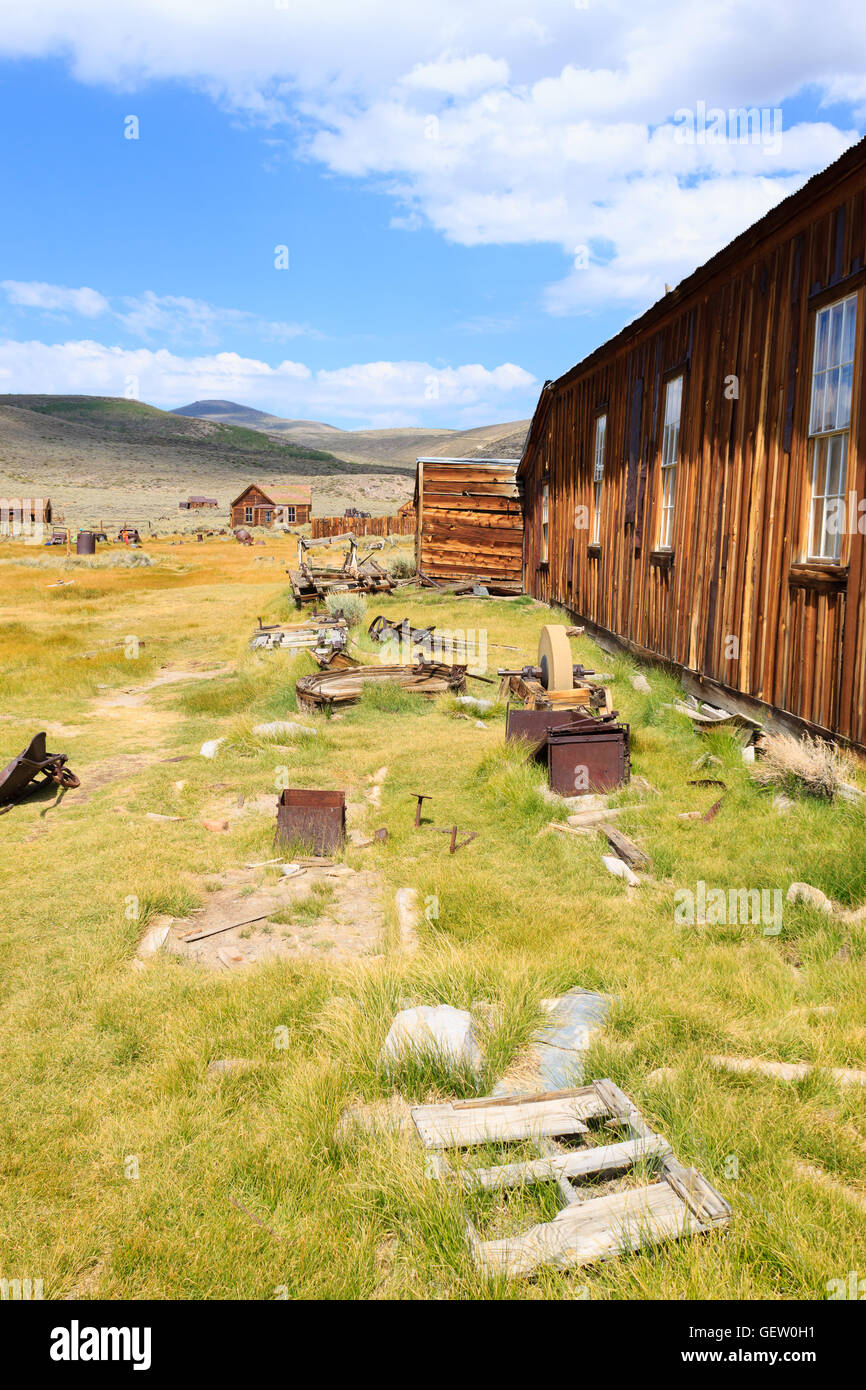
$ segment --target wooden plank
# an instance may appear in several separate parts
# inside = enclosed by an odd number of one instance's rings
[[[469,1147],[490,1142],[506,1142],[587,1133],[586,1120],[604,1113],[603,1106],[596,1094],[513,1104],[496,1104],[478,1109],[455,1110],[451,1104],[414,1107],[411,1113],[421,1140],[427,1148]]]
[[[551,1221],[534,1226],[520,1236],[488,1241],[481,1241],[471,1227],[469,1231],[471,1249],[476,1265],[490,1275],[503,1275],[509,1278],[529,1275],[542,1265],[560,1268],[575,1268],[620,1255],[626,1251],[657,1244],[702,1229],[687,1206],[669,1184],[662,1182],[600,1197],[567,1207]]]
[[[497,1190],[549,1181],[572,1180],[605,1174],[609,1176],[626,1171],[639,1162],[662,1157],[670,1153],[669,1145],[660,1135],[648,1140],[634,1139],[611,1145],[584,1148],[550,1157],[477,1169],[463,1169],[457,1173],[466,1190]]]
[[[634,869],[643,868],[650,864],[650,857],[631,840],[614,827],[606,823],[599,826],[602,832],[617,855]]]

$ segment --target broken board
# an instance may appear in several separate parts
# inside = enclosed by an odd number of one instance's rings
[[[556,1182],[564,1207],[552,1221],[541,1223],[515,1236],[485,1241],[467,1221],[467,1235],[475,1264],[490,1276],[523,1277],[544,1265],[571,1269],[664,1241],[690,1236],[728,1224],[731,1207],[700,1173],[679,1163],[666,1140],[652,1131],[630,1099],[608,1079],[581,1088],[526,1097],[490,1097],[475,1101],[416,1107],[411,1114],[424,1147],[436,1151],[427,1167],[430,1178],[458,1183],[467,1191],[494,1191],[542,1182]],[[442,1150],[494,1143],[538,1141],[541,1158],[483,1168],[454,1168]],[[589,1118],[621,1126],[627,1138],[609,1145],[565,1148],[550,1141],[587,1134]],[[626,1175],[639,1163],[651,1171],[652,1180],[595,1196],[573,1185],[585,1179]]]

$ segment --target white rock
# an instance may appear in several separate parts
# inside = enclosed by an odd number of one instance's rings
[[[750,744],[742,749],[741,754],[742,761],[747,764],[754,764],[756,760],[756,751],[754,745]]]
[[[381,1060],[385,1062],[398,1060],[415,1051],[422,1055],[437,1054],[444,1060],[453,1064],[470,1066],[476,1071],[480,1070],[482,1063],[481,1053],[474,1035],[472,1017],[468,1011],[456,1009],[448,1005],[420,1006],[402,1011],[395,1016],[382,1049]]]
[[[810,904],[826,914],[833,914],[834,906],[831,900],[820,890],[804,882],[795,882],[790,885],[786,895],[787,901],[792,902],[804,901]]]
[[[297,863],[287,863],[280,866],[281,875],[288,878],[300,875],[305,872],[301,865]]]
[[[640,881],[627,864],[616,856],[610,855],[606,855],[602,857],[602,862],[611,874],[623,879],[631,886],[638,886]]]
[[[137,954],[140,959],[156,954],[164,945],[168,937],[173,919],[169,919],[156,922],[146,931],[139,944]]]
[[[641,693],[647,694],[651,694],[651,687],[645,676],[640,672],[633,677],[631,682],[633,689]]]
[[[214,759],[221,745],[225,742],[225,738],[218,738],[204,742],[200,750],[200,755],[209,759]]]
[[[493,702],[488,700],[469,695],[461,695],[456,697],[457,702],[463,706],[472,708],[481,711],[490,711],[493,707]]]
[[[259,737],[268,738],[293,737],[314,737],[318,734],[317,730],[293,721],[274,721],[253,726],[253,734]]]
[[[774,810],[781,814],[787,812],[792,808],[794,804],[792,799],[783,794],[779,794],[774,797],[772,804]]]

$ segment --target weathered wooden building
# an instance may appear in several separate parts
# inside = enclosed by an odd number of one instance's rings
[[[217,509],[219,505],[218,499],[209,498],[202,495],[190,495],[187,500],[179,503],[179,509],[192,510]]]
[[[866,323],[866,142],[861,142],[712,258],[636,321],[542,391],[519,470],[526,514],[524,580],[527,593],[567,606],[597,633],[684,669],[710,700],[760,702],[812,727],[866,745],[866,415],[863,392],[864,327]]]
[[[303,524],[309,522],[311,513],[311,489],[307,486],[263,485],[251,484],[231,503],[231,526],[264,526]]]
[[[516,478],[518,459],[466,459],[418,458],[414,503],[416,518],[416,565],[420,572],[433,580],[476,579],[519,587],[522,581],[523,517],[520,485]]]

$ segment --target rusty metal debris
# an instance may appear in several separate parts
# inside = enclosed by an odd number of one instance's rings
[[[32,781],[39,777],[44,778],[40,785],[52,783],[60,788],[62,792],[80,787],[80,780],[67,766],[67,754],[51,754],[46,751],[46,732],[40,732],[33,739],[27,748],[0,772],[0,814],[11,809],[12,804],[21,797]]]
[[[359,702],[365,684],[395,682],[409,692],[427,696],[464,691],[466,683],[466,666],[423,661],[416,664],[359,666],[346,670],[326,671],[299,678],[295,685],[299,703],[308,708],[349,704]]]
[[[346,800],[344,791],[289,788],[282,792],[277,805],[277,826],[274,845],[280,849],[297,843],[307,846],[315,855],[328,855],[342,848],[346,837]]]
[[[464,838],[458,842],[458,825],[453,825],[452,827],[434,828],[437,833],[446,834],[450,836],[450,842],[449,853],[454,854],[457,850],[462,848],[478,837],[478,832],[464,832]]]
[[[375,617],[368,628],[368,636],[374,641],[381,643],[392,641],[409,643],[412,647],[423,646],[429,649],[432,644],[435,627],[432,625],[426,628],[416,628],[411,625],[409,618],[405,617],[399,622],[393,621],[380,614]]]
[[[424,800],[431,799],[430,794],[412,793],[416,798],[417,803],[416,807],[414,823],[415,829],[420,828],[422,821],[422,806]]]

